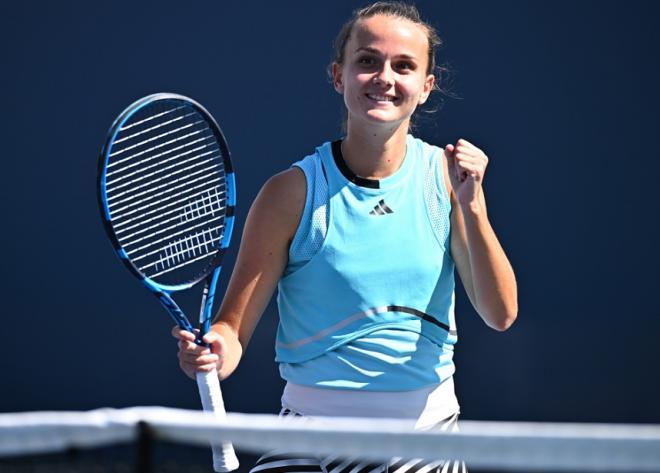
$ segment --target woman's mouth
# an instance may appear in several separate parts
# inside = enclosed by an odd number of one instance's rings
[[[379,102],[394,102],[398,99],[394,96],[375,94],[369,94],[369,93],[365,95],[371,100]]]

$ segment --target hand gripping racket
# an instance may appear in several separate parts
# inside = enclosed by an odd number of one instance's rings
[[[126,267],[156,296],[181,328],[192,332],[194,328],[172,297],[173,293],[189,289],[204,280],[197,344],[203,344],[201,337],[209,330],[216,284],[221,270],[221,260],[230,240],[234,221],[235,179],[225,138],[213,117],[199,104],[184,96],[160,92],[138,100],[121,113],[111,127],[100,156],[98,170],[98,199],[105,228],[115,250]],[[197,373],[197,383],[204,410],[213,412],[220,418],[227,418],[217,373]],[[238,469],[238,461],[230,442],[212,446],[214,471],[223,472]]]

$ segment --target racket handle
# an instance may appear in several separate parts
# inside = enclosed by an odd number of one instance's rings
[[[214,412],[217,418],[224,420],[226,419],[226,413],[217,372],[198,372],[196,378],[201,399],[204,410],[208,412]],[[213,460],[213,467],[215,472],[228,472],[238,469],[239,462],[231,442],[224,442],[221,444],[212,444]]]

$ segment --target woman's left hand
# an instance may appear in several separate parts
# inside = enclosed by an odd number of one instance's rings
[[[464,139],[459,139],[455,145],[448,144],[445,148],[444,152],[447,159],[449,175],[452,187],[458,201],[461,206],[466,206],[472,204],[477,204],[480,200],[481,187],[488,162],[488,158],[482,150]]]

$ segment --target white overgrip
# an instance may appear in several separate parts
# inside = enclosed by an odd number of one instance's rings
[[[205,411],[215,413],[216,417],[222,420],[226,420],[226,413],[217,372],[198,372],[196,378],[203,407]],[[213,467],[215,472],[228,472],[238,469],[239,462],[231,442],[223,442],[222,444],[212,444],[213,460]]]

